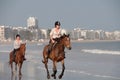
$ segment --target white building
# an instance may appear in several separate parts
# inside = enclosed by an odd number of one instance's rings
[[[86,39],[87,37],[87,30],[81,30],[81,37],[82,39]]]
[[[0,41],[4,40],[5,39],[4,35],[5,35],[4,31],[5,32],[4,26],[0,26]]]
[[[13,36],[11,35],[13,35],[12,28],[7,26],[0,26],[0,41],[9,40],[11,40]]]
[[[95,30],[95,39],[104,40],[105,38],[105,31],[101,30]]]
[[[27,20],[27,27],[30,29],[37,29],[38,27],[38,20],[34,17],[29,17]]]
[[[79,39],[81,34],[80,33],[81,29],[79,28],[74,28],[74,30],[72,32],[72,38],[75,39]]]
[[[86,38],[89,40],[94,40],[95,38],[95,31],[93,30],[87,30],[86,34]]]
[[[47,39],[48,35],[47,36],[48,33],[46,29],[40,29],[41,31],[41,38],[43,39]]]
[[[111,40],[112,38],[112,33],[110,32],[105,32],[105,39],[107,40]]]
[[[120,40],[120,31],[115,31],[113,32],[114,36],[115,41],[116,40]]]

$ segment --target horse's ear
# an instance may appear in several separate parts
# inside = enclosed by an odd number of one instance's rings
[[[65,32],[63,35],[64,36],[66,36]]]
[[[71,34],[66,35],[69,37],[70,35]]]
[[[67,36],[64,32],[63,36],[66,37]]]

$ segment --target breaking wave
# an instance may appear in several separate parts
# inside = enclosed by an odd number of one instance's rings
[[[108,50],[94,49],[83,49],[80,51],[87,53],[100,54],[109,54],[116,55],[120,55],[120,51],[116,51]]]

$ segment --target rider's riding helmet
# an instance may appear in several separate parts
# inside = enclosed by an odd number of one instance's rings
[[[17,33],[16,38],[21,36],[18,34]]]
[[[61,25],[59,21],[56,21],[55,23],[55,27],[56,25],[60,26]]]

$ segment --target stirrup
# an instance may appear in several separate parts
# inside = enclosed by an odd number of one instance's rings
[[[51,50],[48,49],[48,56],[50,54]]]

